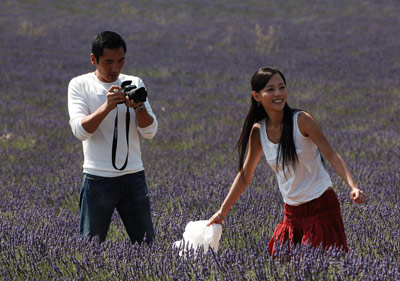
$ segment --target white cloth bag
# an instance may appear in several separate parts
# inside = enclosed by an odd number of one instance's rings
[[[182,255],[184,251],[193,248],[195,253],[199,247],[204,246],[204,253],[206,253],[210,246],[216,253],[218,249],[219,242],[222,232],[222,224],[214,224],[207,226],[208,220],[201,220],[199,221],[191,221],[186,225],[182,240],[174,242],[174,246],[178,248],[182,248],[179,255]]]

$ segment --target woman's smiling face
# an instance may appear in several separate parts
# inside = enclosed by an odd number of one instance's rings
[[[273,110],[279,110],[277,111],[283,110],[287,100],[288,92],[284,81],[280,74],[276,73],[271,76],[271,77],[264,88],[258,92],[253,91],[253,95],[254,99],[262,105],[266,111]]]

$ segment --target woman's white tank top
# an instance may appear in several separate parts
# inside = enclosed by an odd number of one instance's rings
[[[293,114],[293,136],[298,158],[298,163],[294,172],[292,166],[285,167],[285,174],[283,173],[282,164],[276,165],[277,152],[279,144],[272,143],[268,138],[266,128],[266,124],[265,119],[259,121],[260,129],[260,135],[262,147],[264,153],[267,161],[271,168],[275,171],[280,191],[286,204],[294,206],[299,205],[320,197],[332,184],[330,177],[323,167],[319,151],[315,143],[309,138],[302,135],[298,127],[297,117],[300,111]]]

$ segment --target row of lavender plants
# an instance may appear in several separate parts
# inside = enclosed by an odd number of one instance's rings
[[[400,38],[398,34],[400,8],[396,0],[312,1],[308,0],[268,1],[211,0],[99,1],[4,0],[0,5],[0,65],[0,162],[0,279],[8,280],[400,280],[400,160],[400,127],[398,110],[400,106]],[[173,242],[182,239],[185,225],[190,221],[207,219],[219,208],[236,174],[237,156],[233,151],[249,104],[251,76],[257,68],[267,65],[276,66],[286,74],[289,88],[289,104],[312,112],[335,148],[346,160],[358,184],[368,194],[368,203],[362,206],[351,204],[344,182],[327,166],[340,201],[350,251],[346,254],[335,250],[325,252],[302,246],[289,253],[282,249],[275,260],[268,256],[267,243],[275,227],[282,218],[283,204],[274,176],[262,158],[251,184],[232,209],[224,224],[219,250],[198,255],[179,256],[179,250],[172,247]],[[107,240],[101,244],[78,237],[79,213],[78,201],[82,175],[82,150],[80,141],[73,137],[68,123],[67,86],[71,77],[94,70],[89,61],[91,38],[103,29],[117,30],[125,37],[128,45],[127,62],[124,72],[140,76],[147,85],[150,101],[159,121],[159,132],[154,140],[142,142],[143,158],[150,192],[153,217],[157,238],[152,247],[130,243],[116,213]]]

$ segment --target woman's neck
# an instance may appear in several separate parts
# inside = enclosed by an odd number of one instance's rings
[[[284,112],[282,111],[270,111],[272,112],[267,112],[268,118],[268,122],[270,126],[277,127],[282,126],[283,122]]]

